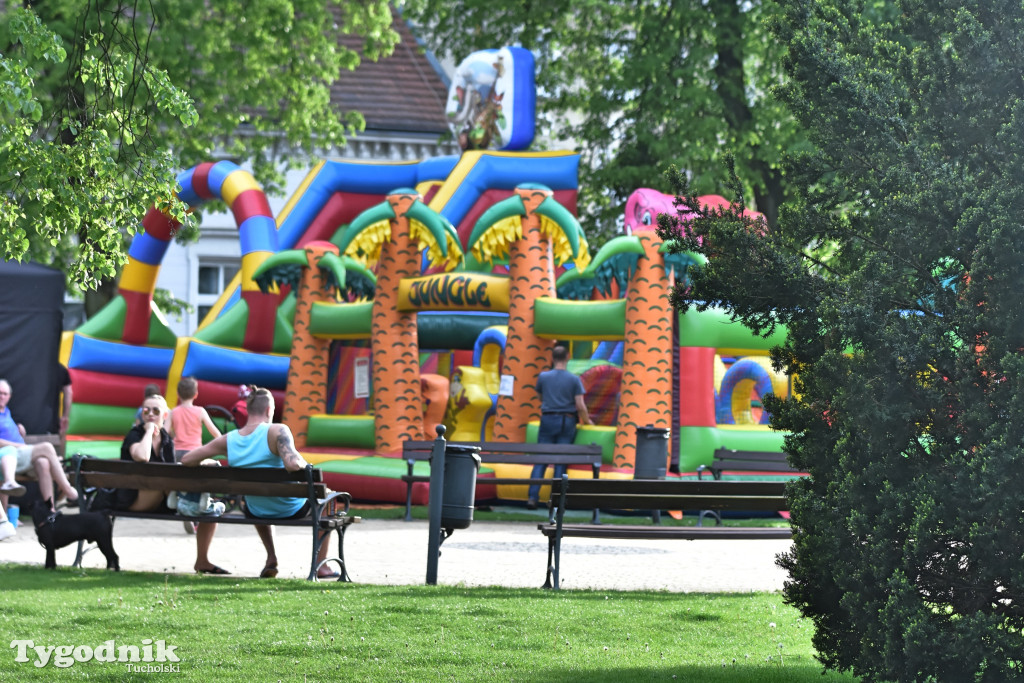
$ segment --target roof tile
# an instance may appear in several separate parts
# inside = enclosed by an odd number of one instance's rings
[[[448,91],[441,76],[424,53],[405,21],[393,11],[393,28],[400,34],[400,41],[391,55],[376,61],[363,60],[354,71],[343,71],[338,79],[331,87],[331,100],[342,109],[359,111],[365,118],[367,130],[441,134],[448,131],[445,109]],[[352,34],[339,36],[339,43],[362,54],[362,37]]]

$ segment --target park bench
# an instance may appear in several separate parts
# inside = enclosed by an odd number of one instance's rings
[[[539,524],[538,529],[548,538],[548,555],[547,574],[543,587],[558,589],[560,578],[560,553],[563,537],[582,537],[602,539],[788,539],[793,535],[790,527],[656,526],[597,524],[566,524],[563,517],[566,510],[594,509],[643,510],[682,509],[710,510],[779,511],[788,509],[784,493],[785,482],[772,482],[671,480],[571,479],[564,477],[557,495],[552,494],[550,505],[555,521]]]
[[[704,472],[710,472],[714,480],[721,480],[724,472],[747,473],[771,473],[781,475],[799,476],[805,474],[792,468],[787,459],[787,454],[783,452],[761,451],[749,451],[723,448],[719,448],[714,451],[712,465],[700,465],[697,469],[698,479],[702,479]],[[720,525],[721,517],[719,511],[702,510],[697,524],[702,525],[705,516],[713,516]]]
[[[263,520],[246,517],[237,509],[230,509],[221,516],[185,516],[177,513],[139,512],[112,509],[104,511],[113,518],[129,518],[184,522],[214,522],[220,524],[234,524],[309,527],[313,533],[312,558],[308,580],[316,580],[319,548],[333,529],[337,535],[339,556],[323,560],[339,564],[339,581],[350,581],[344,558],[344,536],[348,526],[362,519],[348,514],[351,495],[343,492],[329,492],[322,480],[321,471],[309,465],[292,473],[282,468],[192,467],[163,463],[143,463],[119,460],[107,460],[77,455],[73,459],[73,482],[79,492],[80,511],[85,511],[92,496],[86,495],[97,490],[118,488],[208,493],[236,497],[244,495],[307,498],[310,503],[310,515],[302,519],[280,520]],[[80,542],[74,566],[80,566],[84,544]]]
[[[757,451],[750,451],[721,448],[714,450],[713,461],[710,465],[700,465],[697,469],[699,479],[704,472],[710,472],[715,480],[721,480],[723,472],[767,472],[785,474],[798,475],[802,473],[792,468],[787,459],[787,454],[783,452]]]
[[[453,446],[468,446],[480,448],[479,456],[483,465],[494,464],[519,464],[532,466],[541,463],[552,465],[590,465],[593,479],[599,478],[602,461],[602,450],[599,444],[507,443],[502,442],[448,442]],[[429,460],[434,441],[406,441],[403,445],[403,454],[408,466],[408,472],[400,478],[407,484],[406,508],[405,520],[410,522],[413,485],[418,482],[429,482],[429,475],[413,475],[415,462]],[[498,477],[485,479],[482,483],[498,485],[516,485],[547,484],[555,486],[560,482],[556,479],[523,477],[519,478]],[[593,521],[599,520],[595,509]]]

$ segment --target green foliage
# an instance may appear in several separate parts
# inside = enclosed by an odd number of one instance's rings
[[[194,311],[194,307],[186,301],[175,297],[171,291],[157,287],[154,291],[153,300],[157,307],[166,315],[174,316],[176,320],[180,322],[185,313],[190,313]]]
[[[680,246],[710,256],[677,301],[722,302],[756,331],[784,321],[791,334],[772,360],[794,374],[797,399],[765,398],[775,427],[792,431],[786,448],[794,465],[812,475],[791,487],[793,521],[800,531],[782,564],[792,573],[785,597],[816,623],[815,646],[826,666],[876,680],[1006,681],[1024,678],[1024,449],[1024,315],[1019,300],[1024,281],[1024,196],[1019,185],[1024,173],[1024,87],[1016,54],[1024,39],[1024,11],[1018,1],[986,0],[875,1],[785,0],[773,33],[788,49],[789,82],[781,94],[808,132],[817,150],[798,157],[787,175],[799,190],[771,233],[732,212],[697,215]],[[665,236],[678,235],[680,224],[665,220],[659,227]],[[686,177],[675,176],[684,194]]]
[[[220,155],[252,163],[255,177],[270,194],[281,190],[284,169],[299,156],[338,145],[364,125],[359,113],[337,111],[330,102],[329,87],[343,69],[355,69],[361,56],[338,45],[337,34],[352,33],[365,37],[364,54],[371,59],[390,52],[398,41],[386,0],[247,0],[155,0],[142,4],[112,0],[54,0],[0,14],[0,169],[0,257],[28,258],[64,266],[71,285],[89,289],[113,277],[125,260],[126,237],[137,231],[144,212],[154,202],[190,227],[194,220],[174,198],[177,172]]]
[[[787,190],[779,162],[784,152],[800,147],[803,138],[793,119],[771,95],[771,88],[781,81],[780,44],[767,36],[763,21],[775,11],[772,2],[727,0],[674,0],[670,2],[632,2],[597,0],[497,4],[482,0],[428,0],[405,13],[425,27],[427,43],[438,53],[451,52],[458,62],[473,50],[520,44],[535,53],[540,131],[555,140],[572,140],[581,151],[581,210],[591,246],[598,247],[617,231],[628,194],[640,187],[666,188],[660,173],[671,163],[687,170],[700,193],[717,193],[727,177],[722,173],[721,156],[730,149],[737,158],[739,175],[771,222]]]

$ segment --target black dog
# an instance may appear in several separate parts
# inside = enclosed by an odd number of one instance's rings
[[[119,559],[112,545],[112,523],[106,515],[98,512],[83,512],[76,515],[64,515],[60,512],[54,512],[45,501],[35,501],[32,510],[32,516],[38,540],[46,550],[45,569],[56,569],[55,550],[81,540],[95,542],[107,560],[107,569],[119,571]]]

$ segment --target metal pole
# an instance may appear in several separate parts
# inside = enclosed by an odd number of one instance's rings
[[[437,581],[438,560],[440,554],[441,530],[446,442],[444,436],[446,429],[443,425],[438,425],[436,429],[437,437],[434,442],[430,459],[431,469],[428,494],[429,498],[429,505],[428,550],[426,580],[426,585],[436,585]]]

